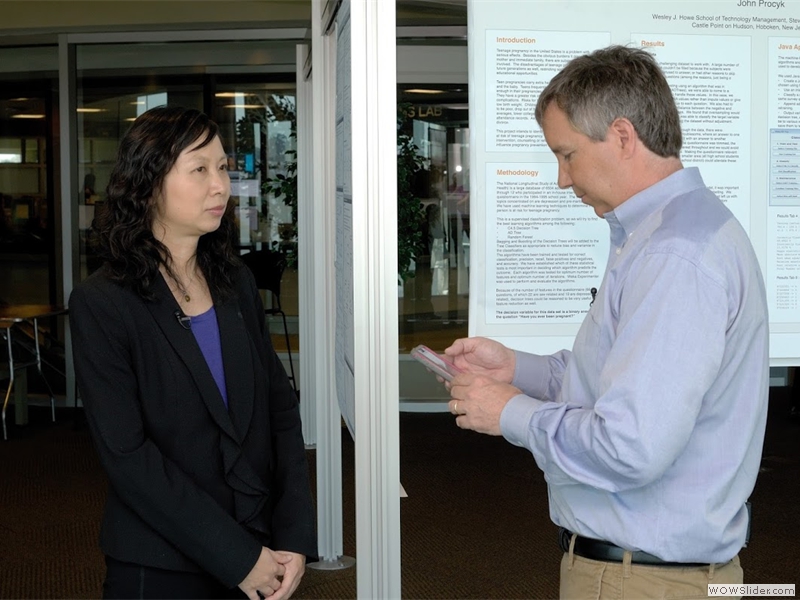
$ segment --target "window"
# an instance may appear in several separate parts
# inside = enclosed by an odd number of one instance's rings
[[[56,256],[54,249],[56,235],[53,192],[52,117],[57,108],[56,89],[57,48],[53,46],[0,48],[0,304],[49,304],[55,302]]]
[[[414,258],[409,266],[409,275],[399,287],[399,317],[400,351],[407,352],[420,342],[440,351],[454,339],[467,335],[470,249],[469,244],[469,156],[468,91],[466,85],[427,85],[401,85],[398,90],[399,140],[409,142],[404,146],[413,148],[420,160],[419,169],[412,173],[402,168],[404,144],[399,145],[399,177],[409,177],[406,193],[419,208],[416,221],[409,227],[399,222],[398,243],[414,246]],[[399,181],[400,197],[404,187]]]

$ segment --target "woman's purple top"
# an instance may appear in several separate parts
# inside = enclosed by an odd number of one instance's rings
[[[202,314],[190,317],[191,321],[191,329],[205,358],[210,370],[223,398],[226,408],[228,407],[228,402],[221,347],[220,335],[214,307],[212,306],[209,310]]]

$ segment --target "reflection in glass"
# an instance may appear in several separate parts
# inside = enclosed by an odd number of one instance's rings
[[[220,92],[215,95],[221,130],[226,133],[225,146],[233,148],[232,193],[240,215],[240,245],[244,248],[260,248],[261,243],[290,256],[290,262],[296,262],[296,114],[294,94],[287,91],[281,93],[239,85],[236,92]]]
[[[51,134],[47,117],[50,81],[41,73],[42,79],[32,81],[33,73],[24,79],[16,79],[19,75],[2,74],[4,65],[0,65],[0,304],[48,304],[52,302],[55,256],[53,252],[55,236],[52,217],[53,203],[49,182],[51,177],[46,152]]]
[[[293,87],[282,84],[243,84],[219,85],[215,98],[215,112],[225,147],[230,149],[230,168],[232,201],[235,205],[239,231],[238,245],[242,253],[266,249],[276,251],[285,257],[287,265],[282,277],[281,304],[288,317],[290,333],[295,336],[298,332],[297,215],[296,107]],[[264,300],[268,308],[273,301],[272,296],[265,296]],[[296,338],[292,340],[292,348],[296,349],[299,342]],[[275,342],[282,346],[283,340],[276,336]],[[273,333],[282,327],[282,323],[277,323]]]
[[[439,85],[435,86],[409,85],[399,87],[398,98],[403,116],[400,133],[410,136],[423,167],[411,183],[414,196],[418,198],[422,207],[417,228],[422,233],[421,241],[411,265],[411,275],[399,288],[399,315],[400,351],[408,351],[417,344],[425,344],[440,351],[456,338],[467,335],[469,278],[469,165],[467,85]]]
[[[22,163],[22,139],[6,138],[0,138],[0,163],[14,164],[15,163]]]

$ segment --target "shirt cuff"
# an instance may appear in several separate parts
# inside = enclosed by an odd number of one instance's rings
[[[534,397],[547,397],[547,388],[549,381],[550,374],[549,367],[549,357],[517,351],[515,351],[515,371],[511,384],[520,389],[528,395]]]
[[[536,412],[543,406],[545,402],[523,394],[518,394],[507,403],[500,415],[500,429],[503,436],[507,441],[515,445],[528,448],[531,420]]]

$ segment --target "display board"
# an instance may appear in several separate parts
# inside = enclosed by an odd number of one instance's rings
[[[557,165],[534,118],[535,103],[543,87],[571,58],[611,44],[624,44],[647,49],[656,57],[669,82],[680,111],[684,140],[681,156],[684,166],[698,166],[706,183],[722,199],[749,233],[765,276],[770,314],[770,356],[774,366],[800,364],[800,1],[741,0],[717,2],[645,2],[469,0],[469,36],[472,233],[473,256],[484,257],[472,265],[470,297],[470,334],[493,337],[512,347],[545,354],[570,347],[592,299],[591,289],[600,287],[609,249],[608,225],[569,191],[557,187]]]
[[[350,1],[346,0],[341,4],[336,20],[336,134],[336,256],[335,260],[336,280],[336,322],[335,351],[337,395],[342,416],[351,434],[355,436],[355,366],[354,343],[353,270],[353,220],[351,126],[351,86]]]

